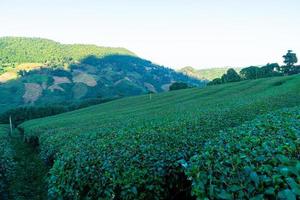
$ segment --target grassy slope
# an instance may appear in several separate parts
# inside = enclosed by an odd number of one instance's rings
[[[295,76],[271,78],[214,86],[203,89],[190,89],[166,93],[152,96],[152,100],[147,96],[131,97],[56,116],[26,122],[21,126],[25,132],[26,136],[38,136],[40,140],[42,158],[46,160],[55,157],[55,164],[51,171],[50,187],[53,195],[58,195],[62,192],[65,197],[91,195],[101,195],[108,198],[114,195],[118,195],[123,198],[163,197],[170,198],[171,189],[166,186],[165,174],[159,174],[161,168],[174,176],[178,171],[176,161],[183,158],[188,159],[203,142],[212,137],[218,130],[236,126],[245,121],[254,119],[257,115],[285,107],[300,105],[300,76]],[[109,175],[97,177],[91,168],[83,168],[91,165],[95,165]],[[87,184],[100,184],[100,177],[110,185],[100,186],[94,191],[92,186],[87,187],[91,190],[86,192]],[[105,159],[114,164],[110,166],[104,166]],[[120,170],[117,177],[110,169],[116,169]],[[74,187],[73,183],[79,180],[80,187]],[[87,173],[93,174],[96,176],[86,177]],[[117,186],[120,194],[114,193]],[[144,191],[145,185],[152,186]],[[132,160],[133,156],[137,157],[138,161]],[[83,156],[87,156],[91,159],[85,160]],[[157,174],[153,178],[150,174]],[[179,181],[175,177],[173,181]],[[179,184],[174,186],[180,188]]]

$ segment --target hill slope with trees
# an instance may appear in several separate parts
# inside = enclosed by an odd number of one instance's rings
[[[219,68],[201,69],[196,69],[192,67],[188,66],[190,67],[185,67],[179,70],[178,71],[189,76],[202,80],[205,80],[210,81],[216,78],[220,78],[223,74],[225,74],[229,67]],[[237,71],[239,71],[241,69],[239,68],[233,68]]]
[[[204,86],[205,82],[190,77],[165,67],[154,64],[147,60],[141,59],[128,50],[120,48],[113,48],[99,47],[92,45],[64,45],[50,40],[31,38],[0,38],[0,55],[4,71],[2,75],[6,75],[10,73],[15,73],[15,79],[11,80],[5,80],[0,86],[0,113],[9,109],[21,106],[29,106],[68,102],[94,98],[105,99],[118,98],[149,93],[155,93],[169,90],[169,86],[175,82],[183,82],[191,86]],[[27,68],[29,62],[32,66]],[[21,65],[25,67],[17,67]]]
[[[39,38],[13,37],[2,37],[0,40],[0,64],[3,68],[8,67],[15,66],[22,63],[40,63],[43,65],[61,65],[68,64],[79,61],[89,55],[94,55],[99,57],[103,57],[109,55],[130,55],[134,56],[134,53],[124,48],[118,48],[102,47],[94,45],[72,44],[62,44],[51,40]]]
[[[224,73],[221,77],[213,79],[213,80],[208,83],[208,85],[214,85],[240,81],[247,80],[251,80],[255,79],[271,77],[280,76],[287,76],[291,75],[298,74],[300,73],[300,67],[299,65],[295,65],[298,61],[296,54],[291,50],[288,50],[288,51],[283,57],[285,65],[281,66],[277,63],[269,63],[266,65],[261,67],[253,66],[243,68],[238,72],[234,69],[232,68],[228,69],[226,73]]]

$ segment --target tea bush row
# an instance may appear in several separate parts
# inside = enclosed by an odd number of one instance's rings
[[[239,127],[220,132],[219,136],[206,142],[197,155],[192,157],[189,162],[181,161],[182,165],[186,168],[186,174],[192,182],[192,193],[199,199],[281,199],[287,199],[291,200],[300,198],[300,106],[293,109],[287,109],[260,117],[253,121],[246,123]]]
[[[14,152],[12,147],[10,143],[10,139],[8,136],[8,130],[9,132],[8,126],[0,124],[0,196],[1,198],[1,194],[7,191],[8,183],[11,179],[14,171],[14,168],[15,164],[13,159],[14,155]]]
[[[80,199],[84,198],[91,199],[101,198],[106,199],[171,199],[189,192],[189,183],[178,160],[188,160],[192,156],[200,152],[203,145],[218,136],[218,131],[241,125],[243,122],[254,119],[258,115],[285,107],[300,105],[300,93],[298,85],[300,84],[300,76],[291,76],[268,79],[262,79],[232,84],[214,86],[204,89],[191,89],[155,95],[151,99],[147,96],[131,97],[76,111],[46,118],[29,121],[21,125],[27,138],[38,138],[42,159],[52,165],[49,178],[49,197],[53,199]],[[278,80],[284,84],[278,85]]]

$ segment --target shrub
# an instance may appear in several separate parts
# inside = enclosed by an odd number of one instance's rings
[[[176,82],[172,84],[169,88],[171,91],[174,90],[186,89],[190,87],[185,83],[180,82]]]
[[[186,169],[186,174],[193,183],[193,194],[199,199],[209,198],[210,199],[248,199],[252,198],[261,199],[295,199],[300,197],[300,164],[299,160],[300,144],[300,106],[296,108],[273,113],[260,117],[253,121],[246,123],[239,127],[220,132],[218,137],[206,142],[198,155],[194,155],[188,163],[182,162]]]
[[[14,168],[15,164],[13,160],[14,152],[9,140],[8,133],[8,126],[4,125],[0,125],[0,198],[2,194],[3,195],[4,192],[7,192],[8,183],[11,179],[14,172]]]

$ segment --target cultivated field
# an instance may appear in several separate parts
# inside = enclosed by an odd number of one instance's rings
[[[299,120],[299,113],[297,108],[290,110],[290,122],[285,123],[285,114],[277,113],[264,116],[259,116],[276,110],[300,105],[300,75],[294,76],[260,79],[208,87],[204,89],[196,88],[164,93],[150,96],[146,95],[126,98],[59,115],[26,122],[20,126],[27,138],[39,138],[40,152],[41,158],[51,165],[48,194],[50,198],[57,199],[63,197],[67,199],[97,198],[112,199],[173,199],[187,198],[192,192],[201,199],[205,197],[229,199],[234,197],[247,198],[265,195],[299,195],[299,176],[288,174],[277,175],[281,169],[286,172],[284,168],[277,168],[267,173],[270,163],[273,158],[271,154],[261,157],[262,153],[268,148],[275,157],[278,151],[282,152],[279,161],[274,161],[273,165],[277,167],[284,166],[279,163],[280,159],[285,159],[288,155],[291,160],[299,158],[299,134],[299,127],[297,123],[291,133],[285,130],[290,130],[286,126],[292,122]],[[203,174],[202,166],[206,170],[207,180],[201,178]],[[256,119],[253,123],[247,122],[244,128],[242,123]],[[299,171],[299,164],[294,166]],[[245,171],[249,163],[250,169]],[[272,181],[267,183],[260,181]],[[250,183],[245,182],[246,178]],[[229,129],[233,127],[238,129]]]
[[[13,160],[14,152],[11,144],[10,143],[8,135],[9,129],[8,125],[4,125],[0,124],[0,199],[5,199],[7,195],[6,191],[8,187],[8,183],[11,179],[13,175],[15,165]]]

